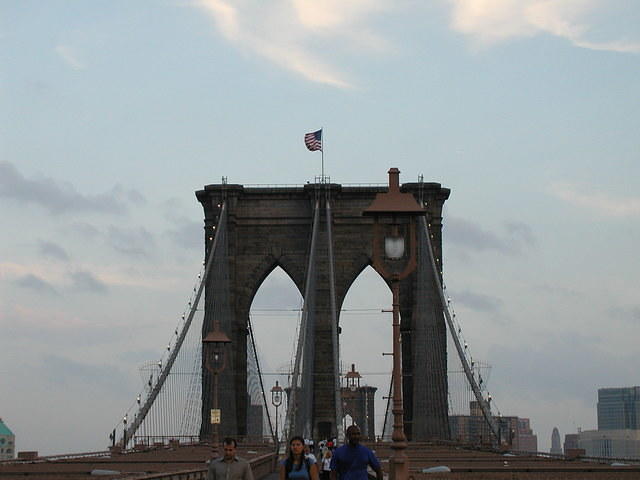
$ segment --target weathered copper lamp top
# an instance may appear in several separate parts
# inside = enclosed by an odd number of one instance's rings
[[[404,193],[400,191],[399,180],[399,175],[400,171],[396,168],[392,168],[388,171],[389,177],[389,187],[388,192],[382,193],[378,193],[370,206],[363,211],[363,215],[397,214],[412,215],[421,215],[425,213],[425,209],[421,207],[411,193]]]
[[[202,341],[204,343],[220,344],[224,344],[231,343],[231,341],[227,335],[223,331],[217,330],[211,330],[207,335]]]

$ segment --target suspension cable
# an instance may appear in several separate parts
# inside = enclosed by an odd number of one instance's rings
[[[248,328],[256,364],[263,402],[267,416],[270,431],[275,443],[277,444],[277,440],[275,437],[275,433],[271,419],[270,413],[267,405],[267,401],[265,393],[264,384],[257,352],[253,329],[250,315],[248,321]]]
[[[308,370],[309,351],[312,345],[307,341],[308,333],[313,327],[309,328],[308,322],[310,309],[309,307],[311,296],[311,286],[315,273],[314,269],[315,261],[315,249],[319,218],[319,202],[316,198],[314,214],[310,250],[306,275],[303,309],[302,313],[293,374],[290,384],[290,400],[288,404],[285,426],[285,430],[290,438],[296,430],[304,435],[306,433],[310,433],[310,428],[306,428],[310,418],[302,419],[306,422],[302,429],[298,425],[300,415],[298,413],[298,384],[300,381],[300,363],[304,362],[303,369]],[[306,393],[309,398],[303,399],[305,404],[305,412],[308,402],[313,400],[312,390]],[[312,386],[312,379],[310,374],[305,378],[301,379],[305,382],[305,386],[309,385]],[[311,412],[309,411],[306,416],[309,417]]]
[[[223,202],[218,223],[206,267],[203,275],[195,298],[191,305],[190,311],[183,328],[169,357],[164,367],[161,371],[153,388],[131,425],[123,432],[123,436],[119,443],[121,443],[123,448],[126,448],[125,439],[131,439],[146,416],[158,396],[173,365],[184,340],[186,336],[197,309],[198,304],[206,283],[206,279],[213,264],[214,253],[218,244],[218,240],[222,234],[224,229],[227,204]]]
[[[426,234],[426,238],[428,247],[427,249],[431,263],[439,295],[446,321],[467,379],[469,382],[476,399],[482,411],[484,417],[498,443],[501,441],[498,425],[494,418],[491,414],[489,405],[484,398],[472,372],[454,328],[454,325],[451,317],[440,279],[440,273],[436,266],[431,240],[431,234],[429,230],[429,225],[423,216],[421,220],[423,228]]]
[[[326,196],[326,222],[328,249],[329,271],[330,302],[331,308],[331,335],[333,351],[334,396],[335,406],[335,422],[338,439],[340,441],[344,440],[344,435],[342,423],[342,404],[340,382],[340,358],[338,332],[338,324],[335,285],[334,260],[332,230],[332,216],[329,189],[327,189]]]

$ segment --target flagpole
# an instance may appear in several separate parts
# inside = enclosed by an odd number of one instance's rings
[[[324,130],[322,126],[321,128],[321,147],[322,145],[321,152],[321,162],[322,168],[321,166],[322,172],[322,183],[325,183],[324,170],[324,144],[325,140],[324,135]]]

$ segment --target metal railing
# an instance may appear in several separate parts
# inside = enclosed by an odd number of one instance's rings
[[[171,472],[161,473],[138,477],[139,480],[205,480],[207,475],[208,467],[203,468]],[[274,472],[276,467],[277,457],[276,453],[270,453],[253,459],[249,461],[255,479],[259,480]]]
[[[147,446],[170,445],[175,443],[190,444],[200,443],[199,436],[195,435],[190,436],[182,435],[165,436],[157,435],[151,435],[147,436],[143,435],[136,435],[134,438],[134,448],[141,446]]]
[[[571,459],[589,462],[610,464],[615,462],[626,463],[636,465],[640,464],[640,458],[626,457],[607,457],[589,456],[580,454],[574,455],[556,454],[552,454],[548,452],[535,452],[515,450],[509,450],[508,453],[519,456],[532,456],[542,458],[565,460]]]
[[[111,453],[107,450],[103,451],[90,452],[67,454],[58,454],[43,456],[38,456],[34,458],[15,458],[0,461],[1,464],[22,463],[32,463],[47,462],[59,460],[73,459],[89,457],[109,457]]]

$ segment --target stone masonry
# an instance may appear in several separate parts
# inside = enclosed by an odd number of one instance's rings
[[[378,193],[386,191],[386,187],[369,186],[361,187],[332,184],[308,184],[302,187],[246,188],[242,185],[216,184],[195,192],[205,214],[205,241],[207,246],[220,212],[220,205],[226,200],[228,207],[228,232],[229,290],[232,324],[221,326],[232,341],[232,356],[220,378],[220,404],[224,407],[220,435],[247,435],[247,354],[246,350],[247,324],[252,300],[265,278],[278,266],[284,270],[303,294],[312,230],[313,210],[316,199],[320,199],[322,211],[317,234],[315,300],[316,312],[314,377],[313,434],[318,438],[335,437],[335,386],[331,329],[331,311],[325,206],[326,198],[331,202],[336,299],[338,313],[351,284],[371,262],[373,219],[361,215]],[[426,291],[416,285],[416,273],[402,281],[400,298],[402,317],[403,345],[411,345],[403,355],[403,387],[407,431],[413,441],[448,437],[447,405],[446,379],[446,331],[442,314],[435,292],[429,292],[427,314],[415,315],[416,293]],[[402,185],[402,190],[412,193],[426,207],[428,219],[432,226],[434,250],[441,266],[441,231],[442,207],[450,192],[437,183],[411,183]],[[424,405],[435,405],[442,418],[414,415]],[[207,297],[215,296],[220,289],[208,278],[205,293]],[[203,411],[209,411],[212,396],[203,387]],[[210,325],[210,312],[205,311],[205,325]],[[203,385],[208,384],[208,372],[203,370]],[[434,380],[446,388],[432,388]],[[429,282],[427,289],[432,289],[436,282]],[[416,355],[421,349],[428,350]]]

